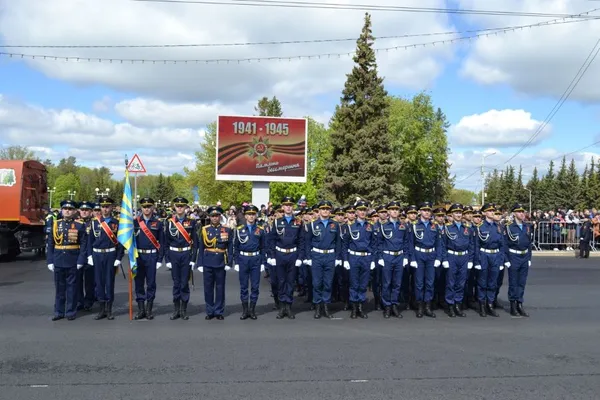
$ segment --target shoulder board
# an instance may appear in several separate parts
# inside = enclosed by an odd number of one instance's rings
[[[46,217],[46,219],[50,219],[54,218],[54,215],[52,214],[48,214]]]
[[[512,224],[512,221],[508,220],[506,222],[505,220],[505,225],[508,226]]]
[[[450,226],[453,224],[449,222],[446,222],[445,224],[446,226]]]
[[[302,220],[302,218],[298,216],[296,216],[295,219],[297,221]]]
[[[418,221],[411,221],[409,222],[413,225],[416,225]]]
[[[469,228],[473,225],[472,224],[468,222],[465,222],[464,225],[465,226]]]
[[[237,229],[240,230],[244,228],[244,225],[241,225],[237,226]]]
[[[82,223],[82,224],[86,222],[82,219],[80,217],[79,219],[75,219],[75,222]]]
[[[63,220],[61,217],[60,219],[58,218],[57,217],[56,222],[59,222]]]

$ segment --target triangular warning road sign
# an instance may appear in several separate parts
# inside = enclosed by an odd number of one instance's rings
[[[146,170],[141,160],[137,154],[135,154],[129,163],[127,167],[127,170],[132,173],[146,173]]]

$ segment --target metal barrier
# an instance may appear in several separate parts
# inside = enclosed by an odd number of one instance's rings
[[[534,241],[533,248],[536,250],[570,250],[579,249],[580,244],[581,230],[582,223],[574,223],[547,221],[538,221],[534,223]],[[590,242],[590,251],[594,252],[598,252],[598,242],[600,237],[594,237],[592,233],[592,238]]]

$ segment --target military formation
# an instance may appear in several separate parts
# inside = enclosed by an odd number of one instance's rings
[[[211,222],[203,226],[198,221],[187,216],[188,200],[182,197],[173,199],[174,210],[170,217],[159,219],[153,198],[140,198],[141,216],[134,218],[134,237],[138,251],[135,281],[136,320],[154,318],[153,307],[156,294],[156,272],[164,266],[171,272],[173,309],[170,319],[189,320],[190,282],[194,284],[194,269],[202,274],[207,321],[225,319],[225,292],[227,272],[232,269],[238,274],[242,309],[241,320],[256,320],[261,274],[269,278],[277,319],[294,319],[295,293],[309,303],[315,319],[332,318],[331,304],[339,301],[352,319],[368,318],[368,310],[382,311],[384,318],[403,318],[403,311],[414,310],[417,318],[436,318],[435,310],[442,309],[449,318],[466,317],[465,309],[474,308],[481,317],[499,317],[498,296],[507,270],[510,316],[529,317],[523,306],[524,295],[531,258],[533,229],[525,220],[525,209],[517,203],[510,210],[512,216],[503,221],[494,204],[485,204],[478,210],[459,204],[434,208],[430,202],[404,207],[396,200],[373,210],[368,202],[360,199],[351,205],[335,208],[330,201],[324,200],[311,207],[297,207],[293,198],[285,196],[267,220],[258,220],[259,208],[248,204],[243,210],[245,222],[233,229],[222,224],[223,208],[211,205],[207,211]],[[78,310],[91,311],[94,303],[100,304],[96,320],[113,319],[114,287],[125,250],[117,240],[119,221],[113,214],[114,201],[105,196],[96,204],[66,200],[61,203],[61,218],[49,218],[47,225],[47,266],[54,274],[56,294],[53,320],[75,319]],[[373,306],[368,306],[368,291],[373,293]]]

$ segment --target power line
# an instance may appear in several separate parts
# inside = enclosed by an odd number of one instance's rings
[[[364,11],[385,11],[423,13],[450,14],[481,15],[506,16],[534,17],[551,18],[574,18],[576,14],[567,14],[545,13],[490,10],[463,9],[421,7],[396,6],[380,5],[352,4],[313,2],[289,1],[263,0],[232,0],[228,2],[217,0],[128,0],[135,2],[157,3],[180,4],[195,4],[214,5],[237,6],[271,7],[288,8],[321,9],[355,10]],[[597,19],[598,17],[590,16],[583,18]]]
[[[597,56],[600,51],[600,40],[599,38],[572,80],[548,115],[528,140],[517,152],[504,162],[505,165],[513,159],[532,143],[535,139],[543,130],[562,107],[587,71]],[[501,165],[503,164],[498,164],[495,168]]]
[[[328,39],[293,40],[285,41],[243,42],[231,43],[200,43],[178,44],[158,44],[136,45],[11,45],[13,44],[0,45],[0,47],[9,48],[66,48],[70,49],[75,48],[171,48],[198,47],[223,47],[246,46],[269,45],[300,44],[357,41],[356,37],[352,38]],[[423,33],[383,36],[375,37],[376,40],[437,36],[454,35],[488,32],[492,33],[497,32],[503,32],[536,27],[558,25],[585,22],[589,20],[585,19],[567,19],[562,18],[525,25],[510,26],[491,28],[486,28],[471,30]],[[600,10],[599,8],[588,12]]]
[[[202,59],[155,59],[133,58],[114,58],[78,56],[60,56],[45,54],[28,54],[22,53],[0,52],[0,56],[12,58],[29,59],[36,59],[56,61],[95,62],[142,64],[213,64],[246,63],[266,61],[284,61],[325,59],[338,58],[351,56],[356,52],[352,51],[350,52],[336,53],[326,53],[305,55],[283,56],[260,57],[238,58]],[[472,35],[427,42],[372,49],[377,53],[402,50],[455,43],[461,41],[468,41],[479,38],[522,30],[518,27]],[[564,21],[561,23],[567,23],[571,21]],[[559,22],[550,25],[555,25]]]

